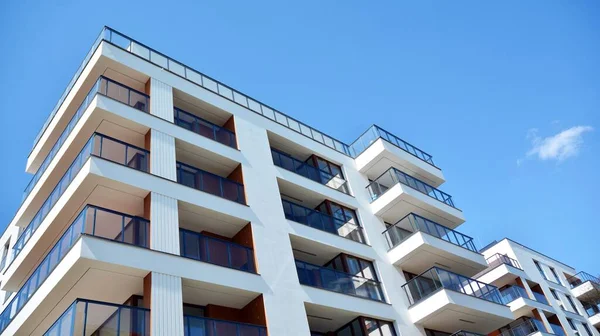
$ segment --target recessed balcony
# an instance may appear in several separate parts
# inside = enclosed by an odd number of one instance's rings
[[[440,185],[444,182],[444,177],[441,170],[434,164],[432,156],[392,134],[375,125],[374,125],[350,145],[350,150],[355,160],[358,170],[372,179],[384,173],[390,167],[394,167],[406,171],[419,178],[436,187]]]
[[[500,294],[502,298],[503,303],[509,306],[515,317],[521,317],[525,316],[534,317],[532,312],[535,308],[550,313],[553,311],[544,295],[539,293],[533,292],[534,294],[535,300],[531,299],[524,288],[516,285],[510,285],[500,290]]]
[[[542,322],[537,319],[533,318],[519,318],[508,325],[504,327],[499,329],[499,335],[504,336],[523,336],[527,335],[532,336],[548,336],[553,334],[548,332],[547,333],[546,328]]]
[[[353,222],[354,221],[334,217],[319,211],[305,207],[295,203],[282,199],[282,203],[286,219],[311,227],[315,229],[333,234],[345,238],[361,243],[365,243],[362,227]]]
[[[596,304],[585,304],[583,305],[589,320],[592,325],[597,328],[600,327],[600,308],[598,303],[594,303]]]
[[[415,214],[411,213],[393,225],[389,226],[383,233],[389,248],[388,257],[393,264],[411,273],[419,274],[434,265],[441,265],[458,273],[468,276],[472,276],[487,266],[483,255],[478,253],[472,238]]]
[[[341,171],[340,169],[336,167],[337,174],[335,175],[328,171],[316,167],[311,162],[301,161],[288,154],[276,149],[271,148],[271,151],[274,165],[275,165],[289,171],[315,182],[346,194],[351,195],[346,180],[342,178]],[[307,160],[310,161],[312,157]]]
[[[592,302],[598,302],[600,299],[600,279],[588,273],[584,272],[580,272],[568,278],[567,281],[569,282],[573,295],[581,301]]]
[[[238,182],[212,173],[181,162],[177,162],[177,181],[178,183],[231,201],[242,204],[246,204],[244,188],[243,184]]]
[[[513,315],[509,307],[504,305],[499,292],[497,288],[470,278],[435,267],[434,267],[424,273],[409,280],[406,284],[402,286],[407,296],[409,304],[409,314],[413,323],[421,325],[426,328],[434,330],[468,330],[478,333],[486,334],[508,323],[513,320]]]
[[[383,291],[379,282],[375,280],[366,278],[343,272],[327,267],[318,266],[298,260],[295,260],[296,266],[300,284],[325,290],[358,297],[381,302],[385,302]]]
[[[190,131],[220,143],[229,147],[237,149],[237,145],[236,136],[234,132],[224,127],[215,124],[191,113],[176,107],[174,109],[174,123],[177,125]]]
[[[428,218],[450,228],[455,228],[465,221],[461,210],[456,207],[451,196],[395,168],[391,168],[373,181],[366,187],[371,199],[371,206],[374,213],[385,221],[393,223],[401,219],[410,213],[415,213],[423,217]]]

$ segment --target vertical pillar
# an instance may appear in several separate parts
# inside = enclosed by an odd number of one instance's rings
[[[170,122],[174,122],[173,97],[173,92],[172,87],[154,78],[151,78],[146,85],[146,90],[150,97],[150,114],[166,120]]]
[[[150,173],[176,182],[176,158],[175,141],[173,137],[167,134],[158,131],[154,129],[151,129],[150,134]]]
[[[553,331],[548,320],[545,315],[546,314],[541,313],[537,308],[532,311],[535,318],[541,321],[546,329],[547,332],[549,333],[553,333]]]
[[[184,335],[183,316],[182,283],[180,277],[170,275],[156,272],[151,272],[144,278],[144,305],[150,309],[150,336],[161,336]]]
[[[178,205],[176,199],[155,192],[151,192],[150,199],[150,249],[178,255],[180,254],[179,238]]]
[[[251,224],[255,256],[261,275],[267,283],[271,284],[271,290],[263,294],[263,299],[265,315],[264,320],[267,325],[269,335],[306,335],[310,334],[304,303],[303,291],[300,286],[296,270],[288,230],[281,227],[284,216],[282,207],[273,208],[273,204],[280,204],[281,200],[275,174],[266,130],[258,127],[242,118],[235,118],[235,126],[239,149],[244,153],[247,163],[242,165],[242,172],[247,200],[247,204],[252,208],[255,218]]]
[[[535,300],[535,296],[534,296],[533,292],[530,287],[526,280],[519,276],[516,280],[516,282],[520,287],[524,288],[527,294],[530,299]]]

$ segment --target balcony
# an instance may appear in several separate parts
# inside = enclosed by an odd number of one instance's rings
[[[435,267],[418,276],[411,279],[402,287],[407,296],[409,304],[409,314],[413,323],[421,325],[426,328],[434,330],[470,330],[477,333],[486,334],[512,321],[513,317],[511,310],[506,306],[502,304],[502,299],[497,288],[470,278]]]
[[[365,243],[363,236],[362,228],[359,225],[345,221],[323,213],[316,210],[304,207],[286,200],[282,200],[284,212],[286,219],[326,232],[345,238],[361,243]]]
[[[600,309],[599,304],[584,304],[584,308],[588,317],[589,320],[592,325],[597,328],[600,326]]]
[[[256,269],[254,263],[254,255],[253,250],[244,246],[224,240],[187,230],[180,229],[180,255],[184,257],[238,270],[252,273],[256,273]]]
[[[116,100],[143,112],[148,112],[149,100],[149,96],[112,80],[104,76],[100,76],[91,89],[55,143],[28,184],[24,191],[23,200],[27,198],[58,152],[77,124],[81,117],[96,95],[99,94]]]
[[[444,182],[444,177],[440,169],[434,165],[432,156],[377,126],[373,125],[349,147],[355,160],[359,171],[371,178],[378,176],[385,172],[390,167],[395,167],[402,170],[410,172],[419,178],[436,187],[440,185]]]
[[[571,290],[574,296],[581,301],[590,302],[598,302],[600,299],[600,279],[588,273],[584,272],[580,272],[568,278],[567,280],[570,285]]]
[[[237,145],[235,133],[225,128],[216,125],[191,113],[190,113],[178,108],[174,108],[174,123],[179,126],[204,137],[208,138],[232,148],[237,149]]]
[[[395,222],[412,212],[424,217],[429,218],[445,226],[453,229],[465,221],[461,210],[456,208],[451,196],[395,168],[391,168],[369,184],[366,188],[370,196],[372,208],[375,214],[388,222]]]
[[[484,336],[484,335],[476,333],[471,332],[469,331],[465,331],[461,330],[461,331],[456,332],[450,335],[451,336]]]
[[[94,156],[102,158],[138,170],[148,172],[149,153],[147,150],[125,143],[121,141],[95,132],[76,157],[73,162],[62,177],[34,217],[19,236],[13,248],[13,261],[17,257],[42,222],[76,176],[89,157]]]
[[[516,285],[512,285],[500,290],[500,293],[503,303],[509,306],[515,317],[532,316],[532,310],[537,309],[546,311],[550,313],[553,312],[543,294],[535,293],[536,300],[531,299],[524,288]]]
[[[243,184],[237,182],[217,175],[177,161],[177,182],[183,185],[238,203],[242,204],[246,204]]]
[[[343,294],[350,295],[380,302],[386,302],[379,282],[369,279],[342,272],[329,268],[319,266],[296,260],[296,267],[300,283],[304,285],[318,288]]]
[[[83,209],[40,263],[0,315],[0,332],[3,332],[37,290],[51,274],[82,235],[87,235],[99,237],[131,245],[148,248],[149,222],[145,219],[89,205]]]
[[[290,155],[277,150],[271,147],[271,151],[274,165],[295,173],[313,181],[349,195],[350,193],[347,182],[342,178],[331,174],[315,167],[306,162],[301,161],[294,158]]]
[[[265,327],[256,325],[209,318],[203,317],[189,316],[185,315],[184,318],[184,336],[202,336],[206,335],[217,336],[228,336],[232,335],[247,336],[267,336],[267,330]]]
[[[512,283],[519,277],[524,279],[528,278],[526,274],[522,269],[518,261],[503,254],[496,253],[486,259],[488,266],[487,268],[475,276],[479,280],[493,285],[498,287],[502,287]]]
[[[546,332],[546,329],[542,322],[536,319],[532,318],[526,318],[523,322],[517,325],[501,329],[500,336],[525,336],[529,335],[534,336],[550,335],[550,333]]]
[[[65,336],[88,335],[127,335],[150,336],[150,310],[142,308],[82,299],[77,299],[54,323],[43,335],[46,336]]]
[[[469,276],[473,275],[486,267],[484,256],[478,253],[472,238],[415,214],[411,213],[393,225],[387,228],[383,233],[389,248],[388,255],[393,264],[412,273],[418,274],[430,268],[432,264],[443,265],[461,274]]]

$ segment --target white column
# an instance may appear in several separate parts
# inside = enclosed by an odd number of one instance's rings
[[[155,272],[151,272],[151,296],[150,300],[151,318],[151,336],[161,336],[184,335],[183,320],[182,282],[180,277]]]
[[[173,137],[167,134],[151,129],[150,140],[150,173],[154,175],[160,176],[171,180],[176,181],[176,160],[175,141]]]
[[[541,321],[547,330],[548,333],[553,333],[553,331],[547,318],[543,312],[536,308],[538,314],[542,321]]]
[[[173,104],[173,92],[172,87],[154,78],[151,78],[150,83],[150,113],[158,117],[166,120],[172,123],[174,119]]]
[[[152,191],[150,202],[150,249],[178,255],[180,252],[179,239],[178,207],[177,200],[172,198]]]
[[[285,221],[282,207],[273,207],[273,205],[282,204],[277,183],[266,131],[241,118],[236,118],[236,134],[239,146],[247,161],[242,165],[247,202],[257,218],[251,222],[254,241],[254,251],[260,273],[266,283],[270,284],[270,291],[263,294],[269,334],[274,335],[304,336],[310,334],[302,294],[295,266],[290,239],[287,230],[282,229],[282,225]]]

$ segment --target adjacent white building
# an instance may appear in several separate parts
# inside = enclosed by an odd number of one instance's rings
[[[509,328],[528,321],[535,332],[575,335],[568,321],[572,321],[579,335],[599,335],[579,298],[590,312],[596,284],[571,268],[506,239],[480,253],[472,239],[457,228],[466,220],[452,197],[443,190],[444,176],[429,154],[375,125],[348,145],[106,26],[89,52],[37,138],[27,159],[26,170],[34,176],[24,192],[23,201],[1,238],[3,248],[0,275],[0,335],[210,335],[214,336],[311,335],[472,335],[504,332],[508,336],[525,336]],[[523,266],[494,262],[497,253]],[[535,272],[535,259],[550,281]],[[547,295],[555,289],[558,301]],[[560,284],[551,282],[556,272]]]

